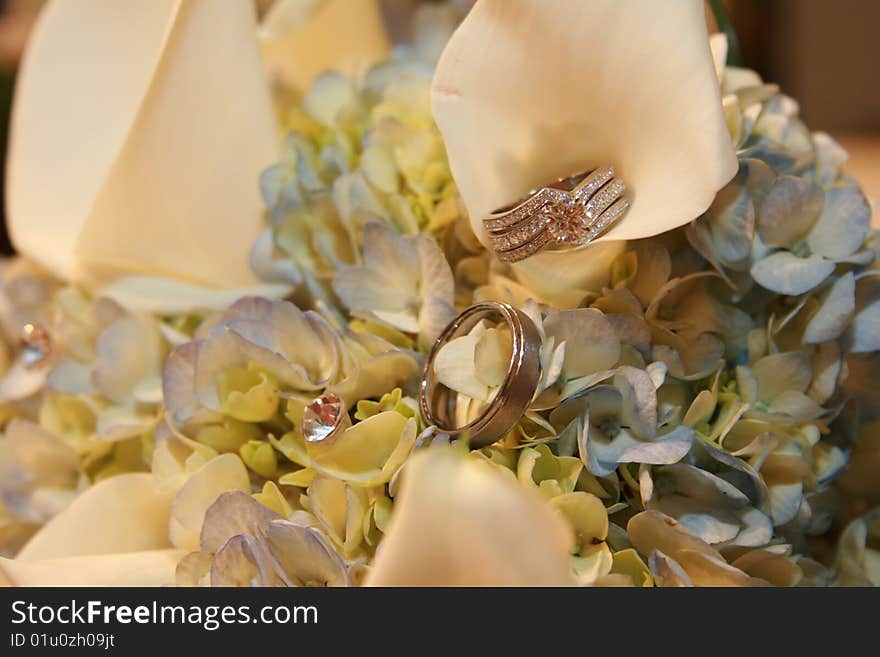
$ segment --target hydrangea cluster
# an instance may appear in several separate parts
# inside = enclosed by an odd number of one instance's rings
[[[426,352],[457,310],[487,298],[513,303],[529,314],[542,336],[540,390],[513,432],[494,445],[467,453],[532,491],[571,527],[570,568],[580,585],[779,585],[880,584],[877,506],[880,502],[880,399],[875,382],[880,360],[880,285],[868,203],[856,182],[843,173],[846,155],[829,136],[805,128],[795,102],[747,70],[728,68],[721,73],[725,110],[740,169],[704,215],[685,228],[630,244],[596,275],[601,284],[547,300],[481,246],[466,222],[429,104],[430,63],[401,52],[357,82],[336,72],[322,75],[299,101],[279,96],[277,109],[288,132],[283,158],[261,176],[270,225],[253,250],[257,274],[299,284],[292,301],[245,297],[224,311],[161,317],[139,314],[54,281],[25,261],[6,263],[3,272],[3,376],[0,380],[0,417],[6,429],[0,444],[0,547],[9,555],[88,486],[121,472],[150,471],[158,487],[173,497],[169,540],[185,553],[176,570],[179,585],[356,585],[362,582],[392,518],[401,474],[412,453],[449,441],[420,419],[415,398]],[[440,382],[459,394],[461,419],[476,416],[502,383],[512,344],[503,326],[480,325],[442,350],[434,365]],[[308,402],[328,392],[344,400],[353,423],[328,444],[306,442],[301,427]]]

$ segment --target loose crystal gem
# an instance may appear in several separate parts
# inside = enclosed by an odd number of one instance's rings
[[[21,339],[22,351],[22,358],[26,367],[34,367],[49,357],[52,349],[52,343],[50,333],[41,325],[28,323],[23,327]]]
[[[303,416],[302,427],[303,435],[306,441],[314,443],[324,441],[336,432],[342,425],[347,416],[345,407],[341,399],[333,393],[327,393],[311,401],[305,409]]]

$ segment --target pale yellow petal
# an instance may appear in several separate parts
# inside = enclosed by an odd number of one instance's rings
[[[0,558],[0,586],[6,583],[17,586],[35,587],[42,586],[80,586],[135,587],[170,586],[175,583],[175,571],[178,561],[185,555],[184,551],[169,549],[94,555],[86,555],[30,561]]]
[[[85,490],[68,508],[48,522],[19,552],[17,559],[30,561],[102,554],[156,550],[170,547],[168,536],[168,524],[172,495],[166,492],[158,492],[151,474],[145,473],[131,473],[106,479]]]
[[[407,463],[402,490],[397,497],[389,531],[381,547],[366,584],[374,586],[557,586],[573,584],[568,558],[571,535],[562,518],[514,480],[501,474],[490,465],[445,449],[427,449]]]

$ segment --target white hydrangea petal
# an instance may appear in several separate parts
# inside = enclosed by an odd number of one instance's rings
[[[419,315],[419,340],[425,346],[431,346],[447,324],[455,317],[454,296],[455,283],[451,269],[443,253],[435,241],[426,235],[420,234],[414,239],[420,265],[419,279],[420,283],[421,309]]]
[[[645,439],[651,439],[656,435],[657,413],[657,396],[654,384],[647,372],[638,368],[627,366],[623,366],[618,369],[613,383],[621,392],[623,396],[622,407],[622,421],[639,437]]]
[[[799,482],[779,484],[769,486],[769,511],[774,525],[779,526],[784,525],[794,519],[800,509],[803,498],[803,484]]]
[[[809,321],[804,331],[803,341],[807,344],[816,344],[836,339],[844,331],[855,308],[855,279],[853,273],[847,272],[834,283]]]
[[[566,343],[565,357],[562,370],[565,377],[570,379],[608,369],[617,363],[620,353],[620,344],[612,326],[599,310],[583,308],[573,310],[551,311],[544,322],[544,330],[546,335],[555,337],[557,344]]]
[[[791,248],[797,241],[807,237],[823,210],[824,197],[822,188],[812,181],[792,176],[780,176],[775,181],[763,200],[758,225],[758,232],[764,244],[774,247]]]
[[[479,338],[475,346],[473,361],[476,375],[481,382],[490,387],[498,387],[502,384],[509,369],[513,346],[511,334],[508,330],[489,328]]]
[[[196,363],[199,346],[196,341],[185,343],[175,348],[169,355],[165,362],[162,380],[163,397],[166,409],[177,424],[182,424],[194,417],[201,407],[196,391],[195,383]]]
[[[689,451],[694,439],[693,430],[685,426],[679,426],[669,433],[651,442],[640,443],[624,450],[618,457],[618,463],[633,463],[656,464],[660,465],[676,463],[682,459]]]
[[[835,267],[834,263],[817,254],[806,258],[800,258],[787,251],[778,251],[756,262],[751,269],[751,275],[760,285],[771,291],[787,295],[798,295],[810,291],[824,281],[833,271]]]
[[[564,520],[532,493],[491,466],[446,449],[430,449],[420,453],[407,464],[402,487],[396,498],[391,524],[366,583],[371,586],[448,586],[573,585],[569,567],[570,531]],[[507,556],[503,559],[498,558],[499,552]]]
[[[64,386],[65,381],[59,381],[57,377],[52,377],[51,362],[45,365],[29,366],[22,357],[18,357],[9,369],[5,371],[0,379],[0,401],[17,401],[25,399],[40,391],[47,384],[54,380]],[[79,388],[80,380],[68,381],[74,389]]]
[[[480,339],[474,334],[456,338],[445,345],[438,353],[433,363],[434,373],[437,378],[438,382],[450,389],[478,400],[487,401],[489,397],[489,387],[481,381],[476,371],[476,349]]]
[[[259,235],[250,252],[250,264],[255,274],[263,281],[270,283],[287,284],[295,287],[303,282],[303,275],[296,263],[290,257],[276,257],[274,240],[274,236],[271,228],[266,228]]]
[[[847,341],[850,345],[849,350],[854,353],[867,353],[880,350],[880,278],[873,276],[864,276],[858,282],[856,288],[856,312],[852,319],[847,336]]]
[[[96,358],[93,364],[92,383],[98,392],[109,399],[118,402],[124,402],[129,398],[138,382],[144,377],[153,373],[159,366],[160,350],[159,333],[152,321],[133,316],[118,319],[100,334],[95,347]]]
[[[250,495],[240,490],[234,490],[221,493],[206,510],[200,534],[199,546],[201,550],[208,552],[217,552],[229,539],[238,534],[260,535],[272,520],[281,519],[281,516],[258,502]]]
[[[451,166],[469,213],[475,234],[486,236],[480,221],[495,208],[511,202],[528,189],[585,167],[612,162],[633,191],[634,204],[621,222],[607,233],[607,239],[634,239],[661,233],[686,223],[708,208],[715,194],[734,174],[737,166],[726,125],[701,2],[679,2],[669,6],[643,0],[545,3],[492,0],[478,3],[452,37],[439,61],[433,84],[433,111],[446,142]],[[546,269],[560,269],[589,261],[560,257],[539,259]],[[566,49],[547,49],[548,43],[565,43]]]
[[[244,587],[280,585],[279,580],[261,540],[246,534],[240,534],[230,538],[216,553],[212,560],[210,571],[210,584],[215,587]]]
[[[808,243],[813,252],[830,259],[847,257],[856,252],[862,245],[870,228],[871,209],[861,189],[857,187],[832,187],[825,191],[825,203],[821,216],[809,236]]]
[[[191,475],[177,494],[172,505],[168,529],[168,534],[174,546],[182,549],[193,550],[199,549],[199,540],[205,513],[221,493],[231,490],[248,491],[250,486],[247,470],[237,454],[228,453],[215,458]]]
[[[266,541],[273,556],[286,575],[311,586],[348,586],[350,581],[345,563],[329,542],[320,532],[307,527],[303,527],[282,519],[277,519],[269,523],[266,535]]]
[[[773,354],[761,358],[752,365],[751,370],[758,382],[759,391],[758,398],[767,404],[786,391],[804,392],[809,385],[812,377],[810,354],[803,350]]]

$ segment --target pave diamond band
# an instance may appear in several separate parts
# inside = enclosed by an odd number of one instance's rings
[[[490,244],[502,262],[517,262],[533,255],[544,248],[581,246],[592,241],[617,221],[629,206],[629,201],[623,195],[627,187],[622,179],[615,177],[614,167],[603,166],[598,168],[560,179],[551,184],[532,191],[514,203],[496,210],[483,222],[488,233]]]

